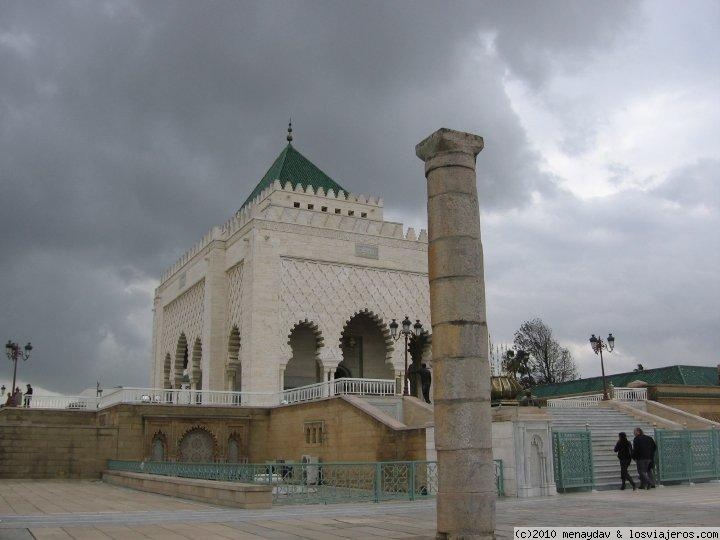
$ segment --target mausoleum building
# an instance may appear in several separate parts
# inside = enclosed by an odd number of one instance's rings
[[[296,150],[289,134],[288,143],[234,216],[208,233],[163,274],[154,299],[152,387],[242,391],[246,393],[269,393],[341,377],[401,380],[404,369],[404,341],[393,341],[389,325],[394,318],[400,321],[407,315],[430,329],[427,265],[427,234],[384,219],[382,198],[351,193]],[[416,363],[422,355],[429,362],[429,336],[426,332],[419,338],[411,338]]]

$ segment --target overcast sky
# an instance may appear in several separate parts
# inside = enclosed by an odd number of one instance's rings
[[[425,228],[425,186],[422,163],[414,156],[414,145],[440,126],[482,134],[486,145],[478,160],[490,331],[495,343],[511,342],[513,332],[526,318],[541,317],[574,354],[584,376],[600,374],[598,362],[587,342],[590,333],[616,334],[618,350],[606,359],[609,372],[677,364],[717,365],[720,358],[720,3],[697,1],[392,2],[66,1],[0,0],[0,299],[0,338],[34,342],[34,358],[19,368],[20,382],[56,392],[75,393],[101,380],[104,386],[148,384],[152,297],[160,273],[214,225],[222,224],[240,205],[284,146],[287,118],[293,116],[296,147],[350,191],[384,196],[388,218]],[[0,362],[0,381],[11,379],[11,362]]]

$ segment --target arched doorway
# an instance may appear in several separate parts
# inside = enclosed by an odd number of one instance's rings
[[[215,455],[215,442],[211,434],[204,429],[198,427],[192,429],[185,433],[178,446],[178,460],[182,462],[207,463],[214,461]]]
[[[394,369],[390,361],[393,348],[389,330],[380,318],[369,310],[364,310],[354,315],[345,325],[341,334],[340,345],[343,357],[337,371],[354,378],[389,379],[394,379]]]
[[[320,347],[322,347],[323,341],[320,331],[316,325],[306,320],[297,323],[290,333],[288,343],[292,352],[292,355],[285,368],[284,374],[283,389],[289,389],[321,382],[323,378],[322,366],[319,360]]]
[[[174,366],[174,373],[173,388],[178,389],[182,388],[183,380],[188,366],[189,358],[188,343],[185,334],[181,332],[177,345]]]

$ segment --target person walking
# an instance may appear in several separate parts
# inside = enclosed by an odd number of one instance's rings
[[[656,448],[656,444],[652,437],[645,435],[642,429],[638,427],[634,429],[633,451],[632,455],[636,462],[638,474],[640,479],[640,489],[649,489],[655,487],[655,480],[652,471],[650,467],[654,460]]]
[[[626,481],[631,484],[633,491],[636,491],[636,485],[628,471],[628,468],[632,460],[632,445],[628,439],[625,432],[620,432],[618,440],[614,448],[614,450],[620,462],[621,472],[621,479],[622,481],[621,490],[626,489]]]
[[[31,401],[33,393],[33,389],[31,385],[27,384],[26,392],[25,393],[24,398],[24,402],[23,404],[25,408],[29,408],[30,406]]]

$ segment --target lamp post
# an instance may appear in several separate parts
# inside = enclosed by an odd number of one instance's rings
[[[10,361],[14,362],[13,379],[10,391],[11,395],[14,391],[16,383],[17,364],[20,357],[24,361],[28,360],[33,347],[29,341],[25,346],[23,351],[18,344],[9,340],[6,344],[6,355]]]
[[[395,319],[393,319],[389,326],[391,331],[392,338],[396,341],[400,339],[400,337],[404,336],[405,350],[405,361],[403,387],[403,395],[409,395],[408,382],[408,340],[411,335],[418,337],[422,334],[422,325],[418,319],[414,325],[413,325],[407,314],[402,322],[402,329],[398,332],[399,325]]]
[[[608,336],[606,341],[603,341],[601,337],[596,337],[594,333],[589,340],[592,348],[595,353],[600,355],[603,386],[603,400],[609,400],[605,375],[603,356],[602,352],[604,348],[607,352],[612,352],[614,348],[615,339],[611,332]]]

